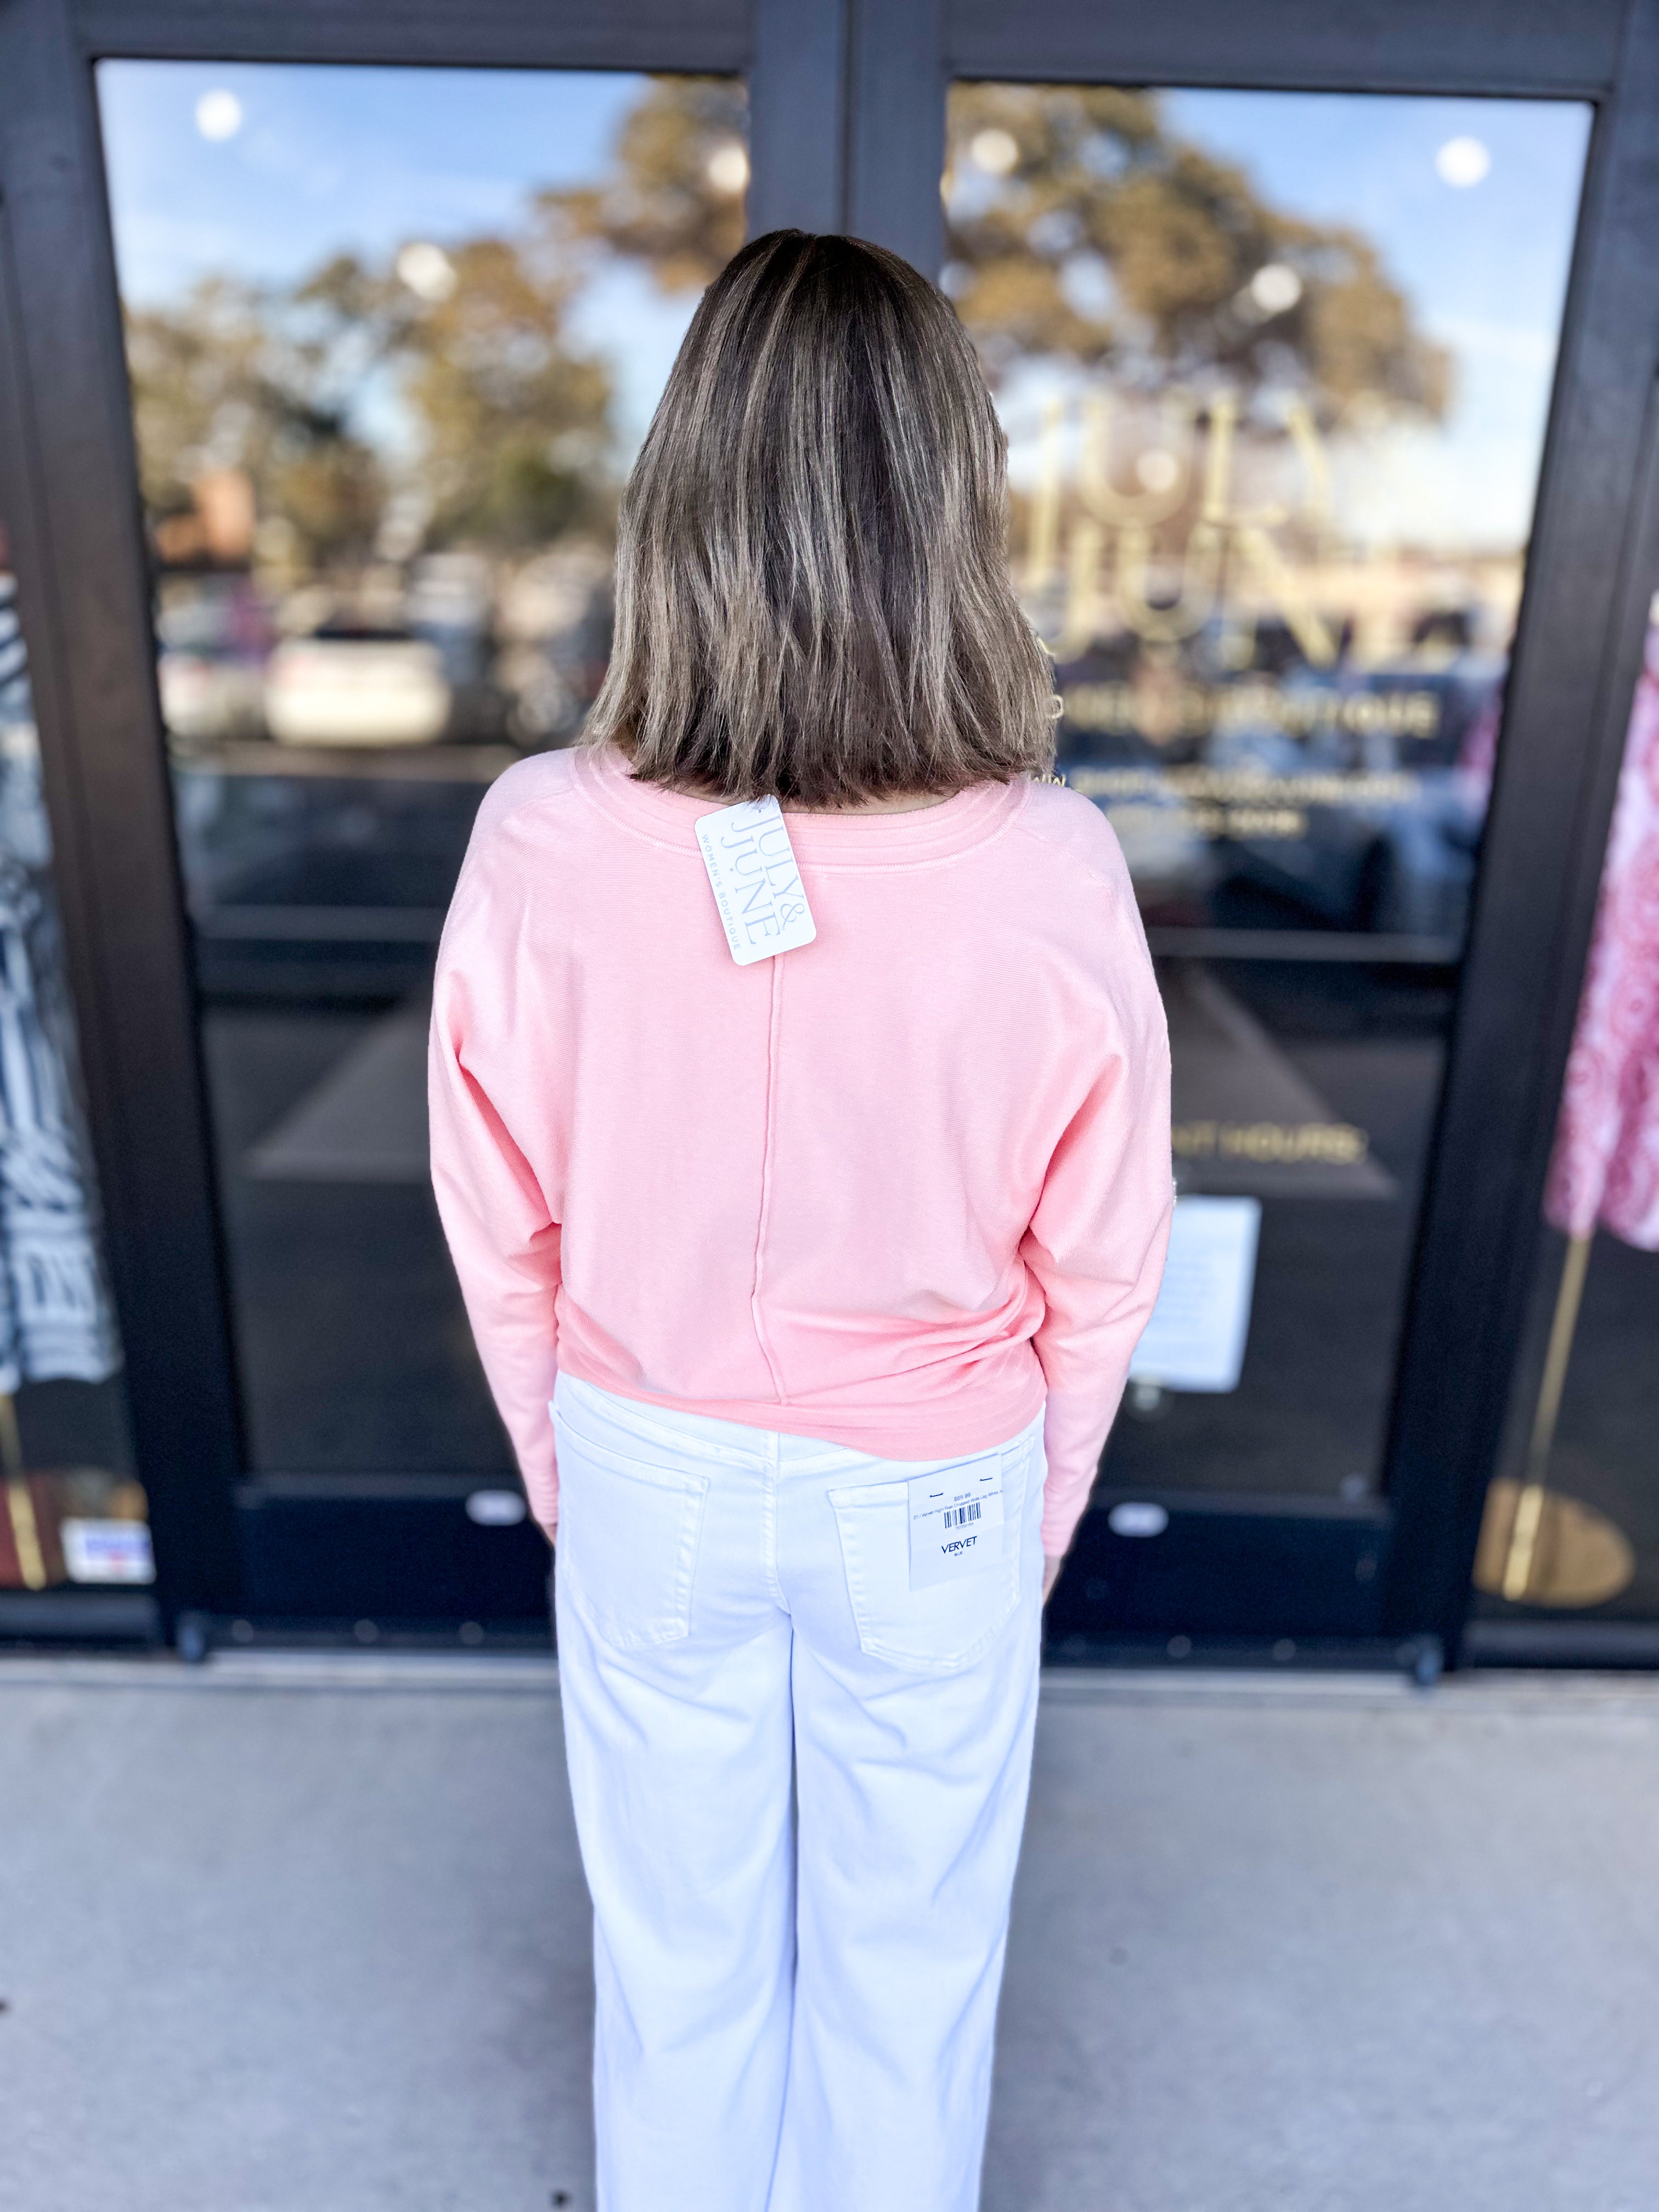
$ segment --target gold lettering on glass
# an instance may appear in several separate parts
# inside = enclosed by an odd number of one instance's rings
[[[1269,608],[1283,622],[1311,667],[1332,668],[1339,659],[1339,639],[1316,601],[1306,565],[1294,559],[1283,541],[1292,537],[1317,556],[1331,523],[1331,471],[1321,434],[1305,402],[1291,399],[1284,409],[1282,443],[1299,465],[1300,495],[1292,506],[1280,500],[1250,505],[1239,498],[1239,408],[1235,396],[1219,392],[1201,403],[1187,392],[1168,394],[1159,411],[1157,443],[1143,444],[1135,463],[1138,487],[1126,486],[1113,449],[1117,395],[1096,390],[1077,408],[1076,474],[1068,488],[1065,465],[1067,406],[1058,398],[1045,402],[1038,433],[1036,481],[1029,500],[1024,580],[1028,596],[1040,601],[1063,579],[1063,603],[1052,649],[1060,661],[1077,658],[1099,635],[1110,611],[1150,647],[1173,647],[1219,623],[1222,661],[1243,669],[1251,662],[1257,616]]]

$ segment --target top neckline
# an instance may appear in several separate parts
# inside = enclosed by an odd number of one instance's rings
[[[897,866],[939,860],[979,845],[1000,830],[1025,802],[1030,786],[1023,776],[1005,784],[989,782],[972,787],[933,807],[898,812],[819,813],[785,812],[791,845],[798,860],[862,867]],[[635,781],[615,748],[577,747],[573,755],[577,781],[611,818],[657,842],[694,853],[697,851],[695,825],[701,817],[721,811],[719,803]]]

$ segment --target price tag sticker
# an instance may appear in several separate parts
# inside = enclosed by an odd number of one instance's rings
[[[993,1453],[915,1477],[908,1481],[909,1586],[912,1591],[989,1568],[1003,1557],[1004,1490],[1001,1453]]]
[[[732,958],[741,966],[811,943],[817,933],[781,807],[775,798],[743,803],[700,817],[694,827]]]

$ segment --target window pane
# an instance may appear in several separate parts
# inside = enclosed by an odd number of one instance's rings
[[[737,81],[645,76],[107,63],[98,73],[145,504],[154,550],[159,675],[196,952],[252,1461],[260,1473],[470,1474],[512,1464],[479,1370],[427,1186],[423,1047],[433,950],[476,809],[490,781],[518,757],[574,738],[606,664],[616,501],[700,289],[741,240],[747,167],[744,93]]]
[[[981,353],[1010,440],[1013,558],[1026,605],[1054,655],[1065,780],[1108,813],[1123,844],[1161,974],[1173,1036],[1178,1209],[1170,1280],[1108,1455],[1113,1484],[1363,1496],[1376,1484],[1427,1144],[1437,1103],[1518,606],[1586,144],[1588,111],[1564,103],[968,83],[951,94],[945,281]]]

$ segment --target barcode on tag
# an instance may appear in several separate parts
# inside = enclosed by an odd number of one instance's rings
[[[952,1464],[910,1479],[908,1484],[909,1533],[909,1586],[914,1590],[989,1568],[1003,1557],[1004,1492],[1002,1456],[1000,1452]]]

